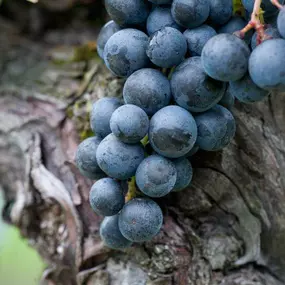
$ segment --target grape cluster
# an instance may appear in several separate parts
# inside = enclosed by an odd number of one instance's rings
[[[159,231],[163,222],[163,215],[160,206],[152,199],[162,197],[172,192],[181,191],[191,184],[192,168],[189,157],[194,155],[199,149],[206,151],[217,151],[227,146],[235,135],[236,128],[235,119],[229,110],[233,107],[235,99],[245,103],[257,102],[265,98],[272,91],[285,91],[285,39],[285,9],[280,5],[280,11],[268,0],[263,1],[264,18],[273,22],[275,16],[275,26],[266,26],[261,40],[259,28],[255,34],[248,32],[243,39],[236,34],[247,25],[247,18],[254,8],[254,0],[243,0],[245,18],[233,14],[235,1],[225,0],[105,0],[106,9],[112,20],[101,29],[98,39],[98,53],[103,59],[107,67],[114,75],[126,78],[123,90],[123,100],[116,98],[103,98],[93,104],[90,123],[95,136],[85,140],[79,145],[76,155],[76,163],[81,173],[87,177],[96,181],[90,190],[90,203],[94,212],[105,217],[100,228],[101,238],[108,247],[115,249],[127,248],[135,242],[150,241]]]

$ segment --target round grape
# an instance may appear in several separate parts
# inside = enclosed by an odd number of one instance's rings
[[[210,1],[208,0],[174,0],[172,4],[171,12],[174,19],[178,24],[187,28],[194,28],[199,26],[204,23],[207,19],[210,13]]]
[[[148,132],[149,126],[149,120],[147,114],[140,108],[134,105],[128,104],[120,107],[114,112],[111,118],[110,122],[110,126],[113,133],[118,138],[122,141],[126,143],[136,143],[140,142],[140,140],[144,138]]]
[[[127,80],[124,86],[123,93],[124,100],[126,104],[133,104],[143,109],[150,116],[157,112],[160,109],[168,105],[170,101],[171,97],[170,85],[169,80],[159,71],[154,69],[146,68],[137,71],[130,76]]]
[[[226,33],[232,34],[235,32],[239,31],[244,28],[247,24],[247,23],[243,18],[236,16],[234,17],[233,17],[224,25],[219,28],[218,32],[219,34]],[[253,36],[253,31],[249,30],[245,35],[243,40],[248,44],[251,42],[252,34]]]
[[[118,31],[120,30],[120,27],[113,21],[109,21],[101,29],[97,39],[97,51],[100,57],[103,58],[104,49],[107,42],[110,37]]]
[[[130,247],[132,244],[132,242],[124,237],[121,233],[119,229],[118,220],[119,219],[118,215],[113,215],[115,216],[105,217],[100,226],[100,234],[101,238],[106,246],[112,249],[124,249]]]
[[[182,190],[186,188],[191,182],[193,174],[193,171],[192,166],[188,159],[184,158],[180,158],[173,161],[174,164],[177,172],[177,177],[176,182],[172,191],[177,192]]]
[[[171,158],[176,158],[181,157],[188,153],[194,145],[197,137],[197,126],[193,117],[189,112],[182,108],[178,106],[167,106],[156,113],[152,118],[150,122],[149,137],[150,144],[157,153],[163,156]]]
[[[135,175],[136,170],[139,165],[144,158],[144,150],[141,144],[126,144],[120,141],[114,134],[109,134],[106,138],[102,140],[97,149],[96,155],[98,164],[101,169],[108,175],[113,178],[124,180],[129,178]]]
[[[215,24],[222,25],[229,21],[230,17],[231,18],[233,11],[233,2],[228,0],[211,0],[210,3],[210,13],[209,18],[211,22]]]
[[[266,38],[262,41],[265,41],[269,39],[279,38],[281,37],[279,33],[277,28],[270,27],[266,29],[265,29],[264,33],[268,36],[270,37],[266,39]],[[253,51],[256,48],[257,44],[257,32],[255,32],[252,37],[251,42],[251,47]]]
[[[122,77],[126,77],[131,75],[135,71],[142,68],[147,67],[150,63],[148,58],[146,54],[146,50],[148,43],[148,36],[144,33],[138,30],[134,29],[124,29],[119,31],[109,38],[105,46],[104,53],[104,60],[107,67],[116,75]]]
[[[199,148],[199,147],[195,142],[195,144],[191,150],[185,155],[186,158],[190,157],[194,155],[198,152]]]
[[[181,31],[182,29],[174,20],[172,17],[170,8],[166,7],[156,7],[150,14],[147,20],[147,31],[150,36],[156,32],[157,31],[165,27],[171,27]]]
[[[116,214],[123,208],[125,200],[123,194],[123,190],[118,182],[110,178],[104,178],[95,182],[92,187],[89,196],[89,201],[92,208],[97,214],[105,216],[112,216]]]
[[[189,29],[184,32],[183,34],[185,37],[187,42],[188,50],[191,56],[200,56],[203,48],[209,39],[216,35],[217,35],[216,31],[211,27],[205,24],[201,26],[193,29]]]
[[[141,0],[105,0],[105,7],[111,19],[121,26],[125,27],[128,26],[142,26],[145,22],[148,16],[149,12],[149,8],[146,2]]]
[[[216,105],[211,109],[203,113],[196,116],[195,117],[198,129],[197,145],[202,149],[208,151],[215,151],[220,150],[228,145],[234,136],[235,135],[236,127],[235,120],[230,111],[220,105]]]
[[[116,109],[122,105],[119,99],[115,98],[102,98],[98,100],[93,104],[90,118],[90,122],[91,128],[95,134],[103,138],[107,136],[107,135],[111,133],[110,124],[110,120],[113,113]]]
[[[161,210],[159,206],[153,201],[149,199],[136,198],[126,203],[119,215],[119,228],[124,237],[134,242],[142,242],[151,240],[160,230],[163,222],[163,215]]]
[[[97,163],[96,154],[97,148],[101,141],[101,139],[97,137],[91,137],[84,140],[84,141],[80,143],[77,149],[76,156],[75,160],[78,168],[82,175],[83,175],[91,179],[98,179],[103,177],[107,175],[100,169],[100,168]]]
[[[186,40],[181,32],[174,28],[170,27],[165,27],[160,30],[154,33],[150,39],[149,44],[146,51],[147,55],[152,62],[156,65],[160,67],[167,68],[177,65],[182,62],[186,53],[187,49],[187,44]]]
[[[247,71],[248,66],[248,62],[250,51],[248,47],[244,41],[233,35],[229,34],[220,34],[210,39],[206,44],[202,52],[202,64],[204,68],[206,73],[213,78],[217,80],[224,81],[234,81],[239,79],[243,77]]]
[[[172,76],[171,81],[171,88],[173,96],[177,104],[182,107],[192,112],[203,112],[209,109],[219,102],[225,92],[226,83],[213,79],[206,74],[202,66],[201,59],[200,57],[191,57],[186,60],[176,68]]]
[[[260,45],[255,48],[251,54],[249,61],[249,73],[254,83],[261,88],[267,90],[285,91],[285,65],[283,61],[283,56],[285,53],[285,40],[281,39],[273,39],[264,42]]]
[[[137,185],[142,192],[146,195],[152,197],[162,197],[168,194],[173,188],[176,182],[177,174],[174,164],[169,160],[161,156],[157,155],[151,155],[142,161],[138,168],[136,172],[136,181]]]
[[[230,82],[230,85],[229,92],[235,96],[240,102],[247,103],[252,103],[257,102],[262,100],[269,95],[269,91],[259,88],[252,80],[251,78],[247,73],[243,78],[239,80],[234,82]]]
[[[230,88],[228,83],[226,90],[226,91],[222,98],[219,102],[218,104],[230,110],[234,105],[235,99],[235,98],[231,91],[230,93]]]
[[[284,38],[285,40],[285,9],[283,6],[283,9],[281,9],[278,15],[277,21],[277,25],[278,29],[279,32],[283,39]]]

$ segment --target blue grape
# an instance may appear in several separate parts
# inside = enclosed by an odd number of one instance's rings
[[[111,20],[104,25],[100,31],[100,32],[97,39],[97,51],[100,57],[103,58],[104,49],[107,42],[110,37],[114,34],[120,30],[120,28],[115,22]]]
[[[235,120],[230,111],[220,105],[216,105],[211,109],[203,113],[196,116],[195,117],[198,129],[197,145],[202,149],[208,151],[217,151],[227,146],[235,135],[236,127]]]
[[[172,8],[171,9],[172,15],[175,21],[180,25],[187,28],[194,28],[199,26],[204,23],[207,19],[210,13],[210,1],[208,0],[174,0],[172,4]]]
[[[184,156],[187,158],[193,156],[198,152],[199,148],[199,147],[195,142],[195,144],[191,150]]]
[[[105,6],[108,13],[112,20],[113,20],[118,24],[123,27],[130,26],[142,26],[145,22],[148,16],[149,12],[149,8],[148,4],[144,1],[140,0],[105,0]]]
[[[100,226],[100,234],[101,238],[106,246],[112,249],[124,249],[130,247],[132,244],[132,242],[124,237],[121,233],[119,227],[118,222],[119,218],[118,215],[113,215],[115,216],[105,217]]]
[[[174,28],[170,27],[165,27],[160,30],[154,33],[150,39],[149,44],[146,51],[147,55],[152,62],[156,65],[160,67],[168,68],[178,64],[182,62],[186,53],[187,49],[187,44],[186,40],[181,32]]]
[[[110,122],[110,126],[113,133],[116,136],[122,141],[126,143],[136,143],[140,142],[140,140],[144,138],[148,132],[149,126],[149,120],[147,114],[140,108],[134,105],[128,104],[120,107],[114,112],[111,118]]]
[[[254,83],[248,73],[243,78],[239,80],[234,82],[230,82],[230,85],[229,92],[235,96],[240,102],[247,103],[252,103],[257,102],[262,100],[269,95],[269,92],[265,90],[260,88]]]
[[[172,191],[177,192],[182,190],[186,188],[190,184],[192,179],[193,173],[192,165],[191,164],[187,158],[180,158],[173,161],[174,164],[177,172],[177,177],[175,185]]]
[[[137,198],[132,200],[125,204],[119,215],[119,228],[124,237],[134,242],[142,242],[151,240],[160,230],[163,222],[163,215],[161,210],[159,206],[153,201],[149,199]]]
[[[126,144],[120,141],[114,134],[109,134],[106,138],[102,140],[97,149],[96,156],[99,167],[107,174],[111,177],[117,179],[124,180],[129,178],[135,175],[136,170],[139,165],[144,158],[144,150],[141,144]]]
[[[173,188],[176,182],[177,174],[176,168],[173,163],[169,160],[161,156],[157,155],[151,155],[142,161],[138,168],[136,172],[136,181],[137,185],[142,192],[146,195],[152,197],[162,197],[168,194]]]
[[[169,80],[159,71],[154,69],[146,68],[137,71],[130,76],[127,80],[124,86],[123,93],[124,100],[126,104],[133,104],[143,109],[150,116],[157,112],[160,109],[168,105],[170,101],[171,97],[171,93]]]
[[[232,34],[235,32],[239,31],[244,28],[247,24],[247,23],[243,18],[235,16],[236,17],[232,17],[226,24],[219,28],[218,32],[219,34],[226,33]],[[243,39],[248,45],[251,41],[252,35],[253,35],[253,31],[248,31],[245,35],[244,39]]]
[[[154,4],[158,5],[171,4],[173,0],[147,0],[153,3]]]
[[[166,7],[156,7],[150,14],[147,20],[147,31],[150,36],[156,32],[157,31],[165,27],[171,27],[181,31],[182,29],[174,20],[171,14],[171,12],[170,8]]]
[[[122,105],[119,99],[115,98],[102,98],[98,100],[93,104],[90,118],[90,122],[91,128],[96,135],[101,137],[103,138],[107,136],[107,135],[111,133],[110,124],[110,120],[113,113],[116,109]]]
[[[283,9],[281,9],[278,15],[277,22],[277,24],[278,30],[282,37],[283,38],[285,39],[285,9],[283,6]]]
[[[110,178],[102,178],[93,184],[90,192],[89,197],[90,204],[92,208],[97,214],[105,216],[111,216],[115,215],[123,208],[125,200],[123,194],[123,190],[118,182]]]
[[[273,39],[264,42],[260,45],[255,48],[251,54],[249,61],[249,73],[254,83],[261,88],[267,90],[285,91],[285,65],[283,60],[283,56],[285,53],[285,40],[281,39]]]
[[[76,156],[75,160],[78,168],[82,175],[83,175],[91,179],[98,179],[103,177],[106,176],[105,174],[100,168],[97,163],[96,154],[97,148],[101,141],[101,139],[97,137],[91,137],[84,140],[84,141],[80,143],[77,149]]]
[[[192,112],[203,112],[209,109],[219,102],[225,92],[226,83],[215,80],[208,76],[205,72],[202,66],[200,57],[191,57],[186,60],[176,68],[172,76],[171,81],[171,88],[173,96],[177,104],[182,107]]]
[[[202,64],[204,68],[206,73],[213,78],[217,80],[224,81],[234,81],[239,79],[243,77],[247,71],[248,65],[248,60],[250,55],[250,51],[248,47],[244,41],[233,35],[229,34],[220,34],[210,39],[206,44],[202,52]]]
[[[148,43],[148,36],[141,31],[134,29],[124,29],[119,31],[109,38],[105,46],[104,53],[104,60],[107,67],[116,75],[121,77],[125,77],[129,76],[134,72],[139,69],[146,67],[150,64],[149,60],[146,54],[146,50]]]
[[[230,92],[229,83],[226,89],[226,92],[224,94],[222,98],[219,102],[218,104],[230,110],[234,105],[235,99],[235,98],[232,92]]]
[[[280,38],[281,37],[278,31],[278,29],[272,27],[268,27],[270,28],[265,29],[265,33],[266,35],[272,37],[270,38],[268,39]],[[251,42],[251,49],[254,50],[256,48],[257,44],[257,32],[255,32],[252,37]],[[262,40],[264,41],[269,40],[267,39]]]
[[[185,37],[187,42],[188,50],[192,57],[193,56],[200,56],[203,48],[209,39],[216,35],[217,35],[216,31],[211,27],[205,24],[201,26],[193,29],[187,29],[183,34]]]
[[[150,122],[149,136],[149,140],[151,145],[155,151],[159,154],[169,158],[176,158],[181,157],[188,153],[193,147],[197,137],[197,127],[195,121],[193,117],[189,112],[182,108],[178,106],[167,106],[156,113],[152,118]]]
[[[230,17],[231,18],[233,11],[233,6],[232,1],[228,0],[211,0],[210,3],[210,13],[209,18],[211,22],[215,24],[222,25],[229,21]]]

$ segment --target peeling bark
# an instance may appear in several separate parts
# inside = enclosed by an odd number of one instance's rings
[[[66,38],[58,31],[49,31],[41,42],[32,41],[20,34],[17,29],[6,21],[0,19],[0,83],[0,179],[6,203],[2,214],[6,221],[18,227],[23,235],[45,260],[50,267],[43,273],[42,284],[140,285],[278,285],[285,284],[285,171],[285,127],[283,123],[285,116],[285,97],[281,94],[273,94],[264,102],[252,105],[237,104],[233,110],[237,123],[237,133],[231,145],[220,152],[211,153],[200,152],[193,158],[194,178],[191,187],[183,191],[158,200],[164,212],[164,223],[162,231],[152,241],[137,245],[125,251],[113,251],[105,248],[100,240],[98,231],[101,218],[92,212],[88,202],[88,194],[92,181],[81,176],[74,164],[74,154],[81,137],[89,134],[88,118],[91,102],[105,96],[121,96],[122,80],[112,77],[99,60],[93,58],[74,61],[75,47],[65,46]],[[86,27],[87,36],[81,35],[79,42],[95,38],[96,33]],[[60,44],[64,47],[54,48]]]

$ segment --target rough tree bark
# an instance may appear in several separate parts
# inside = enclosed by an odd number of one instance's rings
[[[273,94],[264,102],[252,105],[236,104],[233,112],[237,122],[237,132],[234,141],[225,150],[215,153],[200,152],[193,158],[194,178],[192,186],[180,193],[170,195],[159,202],[164,211],[164,225],[159,235],[150,242],[136,245],[127,251],[111,251],[104,247],[98,236],[98,230],[101,219],[91,211],[88,202],[88,194],[92,181],[82,177],[74,165],[74,153],[81,138],[89,134],[88,117],[91,102],[103,96],[121,96],[122,81],[111,76],[100,61],[85,55],[92,52],[93,44],[73,49],[69,44],[78,44],[86,40],[93,41],[97,34],[90,27],[68,28],[48,32],[41,41],[33,41],[21,35],[15,26],[2,19],[0,23],[0,66],[1,72],[0,109],[0,180],[6,203],[3,212],[5,220],[19,228],[22,234],[46,261],[49,267],[43,274],[42,284],[138,285],[142,284],[155,285],[278,285],[285,284],[285,99],[283,94]]]

